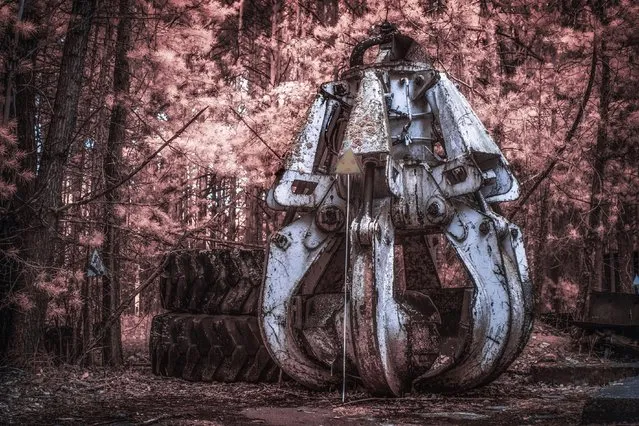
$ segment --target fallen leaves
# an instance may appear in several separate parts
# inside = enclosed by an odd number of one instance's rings
[[[323,423],[328,424],[378,424],[382,423],[405,424],[425,423],[456,424],[476,421],[494,424],[553,423],[573,423],[579,420],[584,402],[598,387],[532,383],[529,376],[531,364],[552,358],[561,363],[601,362],[596,358],[573,351],[569,337],[543,324],[538,324],[529,345],[510,370],[489,386],[454,395],[411,394],[401,398],[376,398],[358,389],[348,389],[346,403],[342,403],[340,391],[313,392],[291,381],[278,384],[216,383],[197,383],[152,375],[148,366],[133,365],[126,368],[84,368],[69,366],[41,368],[36,374],[13,369],[0,370],[0,418],[11,424],[57,423],[107,424],[111,422],[174,425],[267,424]]]

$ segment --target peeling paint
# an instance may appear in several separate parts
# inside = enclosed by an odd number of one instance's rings
[[[325,83],[310,110],[286,166],[266,198],[271,207],[298,213],[297,218],[271,238],[262,290],[260,321],[265,343],[274,359],[290,377],[312,388],[329,387],[339,382],[334,365],[341,360],[372,394],[400,395],[414,388],[446,392],[463,390],[488,383],[504,371],[523,349],[532,330],[532,289],[520,229],[492,211],[488,203],[516,199],[519,187],[504,157],[464,97],[449,80],[427,64],[412,62],[393,49],[393,34],[363,42],[358,51],[381,44],[380,62],[367,66],[357,64],[336,82]],[[420,269],[431,276],[423,279],[429,285],[415,288],[406,280],[422,278],[406,271],[408,253],[413,262],[433,258],[427,239],[430,234],[443,235],[467,270],[472,288],[465,289],[456,307],[442,301],[438,265]],[[344,254],[343,243],[348,234],[349,252]],[[345,264],[347,255],[350,266],[344,278]],[[346,123],[339,132],[336,122]],[[346,191],[347,178],[353,187]],[[445,329],[446,339],[439,335]]]

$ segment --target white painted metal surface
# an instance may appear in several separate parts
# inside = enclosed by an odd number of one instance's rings
[[[350,69],[340,82],[327,83],[314,102],[282,174],[267,197],[270,207],[303,213],[271,238],[261,300],[261,324],[264,340],[273,358],[291,378],[314,388],[334,385],[339,378],[332,363],[353,364],[364,385],[374,394],[400,395],[415,386],[432,390],[462,390],[487,383],[501,374],[523,349],[532,329],[532,288],[520,229],[492,211],[487,202],[509,201],[518,197],[518,185],[504,157],[470,106],[451,81],[427,65],[394,55],[382,55],[386,62]],[[405,233],[412,235],[443,234],[468,272],[473,290],[467,310],[460,313],[471,330],[459,334],[458,348],[443,366],[431,368],[441,348],[437,332],[442,317],[437,309],[450,309],[432,302],[428,287],[406,290],[396,248]],[[335,317],[334,327],[321,332],[303,333],[305,317],[315,314],[304,307],[307,299],[332,287],[326,281],[334,268],[345,268],[332,260],[348,232],[351,242],[346,294],[337,286],[338,297],[323,296],[323,300],[337,300],[331,308],[348,315]],[[333,172],[352,173],[353,190],[348,193],[353,217],[346,221],[346,188],[341,177],[335,178]],[[309,342],[309,336],[331,337],[336,329],[341,338],[330,342]],[[392,36],[379,37],[383,49],[392,50]],[[352,342],[348,349],[326,354],[340,342]],[[314,354],[321,353],[333,363],[320,362]],[[430,256],[429,247],[424,243],[424,256]],[[442,284],[437,276],[427,282]]]

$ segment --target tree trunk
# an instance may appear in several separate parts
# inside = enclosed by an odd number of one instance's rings
[[[535,249],[535,257],[533,275],[533,279],[536,284],[535,289],[535,312],[540,314],[544,306],[543,291],[546,280],[547,262],[547,252],[550,216],[551,216],[549,207],[550,191],[549,184],[546,182],[540,196],[541,200],[538,210],[539,214],[539,226],[537,238],[537,243]]]
[[[619,292],[628,293],[632,293],[632,283],[634,278],[633,251],[632,236],[633,238],[632,215],[633,209],[630,203],[623,200],[620,201],[621,204],[617,219],[617,242],[619,261],[619,274],[620,280],[617,290]]]
[[[273,10],[271,18],[271,39],[270,46],[271,50],[270,73],[270,83],[271,87],[275,87],[279,83],[280,59],[281,54],[280,49],[280,43],[278,37],[280,8],[281,8],[280,0],[273,0]]]
[[[536,313],[541,313],[544,308],[546,299],[544,299],[544,289],[546,282],[548,259],[546,251],[548,246],[549,228],[551,217],[551,212],[549,208],[550,194],[550,183],[546,181],[540,193],[539,207],[537,209],[539,220],[538,230],[534,255],[533,279],[534,287],[534,304]],[[542,96],[544,86],[543,73],[543,67],[540,65],[538,73],[537,119],[536,125],[537,145],[541,147],[544,128],[543,112],[544,104]],[[551,133],[555,131],[551,126]]]
[[[261,232],[260,227],[261,229],[259,206],[259,195],[260,193],[259,188],[246,186],[245,191],[245,205],[244,242],[252,244],[260,244],[259,237]]]
[[[125,99],[129,91],[130,83],[130,75],[127,54],[129,50],[131,32],[130,7],[130,0],[119,0],[120,17],[117,30],[116,51],[114,70],[114,82],[115,104],[111,115],[108,140],[104,163],[104,174],[107,187],[113,186],[119,182],[122,177],[118,170],[121,166],[122,150],[126,137],[126,122],[128,113]],[[107,273],[103,278],[103,321],[106,325],[120,304],[121,283],[119,279],[120,239],[118,227],[120,220],[115,213],[115,205],[121,201],[120,190],[114,189],[105,195],[106,203],[105,207],[104,250],[104,261],[107,268]],[[105,364],[114,365],[122,365],[122,348],[120,322],[118,317],[106,331],[103,343],[103,360]]]
[[[587,314],[587,310],[590,292],[601,285],[603,273],[603,233],[609,231],[602,229],[603,195],[603,190],[605,179],[605,172],[607,160],[608,134],[611,77],[610,68],[610,58],[606,48],[606,41],[602,37],[601,46],[601,70],[599,90],[600,94],[599,105],[600,120],[598,125],[596,143],[593,153],[593,172],[591,186],[590,208],[586,233],[584,256],[585,263],[578,301],[578,317],[580,318]]]
[[[11,357],[17,361],[28,362],[31,356],[37,353],[43,332],[48,302],[46,295],[36,289],[37,277],[49,278],[57,272],[55,261],[60,247],[58,228],[58,210],[62,203],[63,173],[76,124],[77,108],[83,81],[84,62],[96,0],[73,0],[71,15],[65,39],[55,99],[48,134],[43,146],[38,175],[35,182],[34,193],[38,195],[32,202],[30,217],[26,219],[26,230],[23,242],[23,254],[32,266],[25,281],[25,293],[34,303],[34,308],[27,313],[20,313],[16,319],[15,327],[10,346]]]
[[[229,202],[228,207],[228,214],[227,239],[231,241],[236,240],[237,236],[237,181],[235,177],[227,178],[228,186],[226,191]]]
[[[19,150],[29,154],[21,161],[21,169],[35,174],[36,170],[35,111],[35,89],[32,83],[34,74],[31,68],[19,70],[18,62],[29,60],[35,61],[37,50],[37,40],[33,37],[26,37],[15,32],[10,32],[3,41],[9,46],[8,53],[5,63],[4,96],[0,105],[0,125],[5,125],[15,118]],[[13,258],[5,255],[5,251],[20,247],[22,219],[11,211],[22,204],[21,200],[28,200],[33,192],[33,182],[21,179],[15,179],[12,173],[3,171],[0,179],[16,182],[16,194],[14,199],[0,199],[0,210],[9,213],[0,215],[0,300],[5,300],[11,294],[24,288],[24,275],[20,272],[23,266]],[[6,357],[14,329],[14,307],[3,304],[0,307],[0,361]],[[37,22],[37,17],[31,4],[21,0],[18,10],[17,21],[26,21]]]

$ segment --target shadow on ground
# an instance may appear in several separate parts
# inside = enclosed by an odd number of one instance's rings
[[[155,424],[210,425],[214,424],[235,425],[255,424],[276,425],[316,424],[331,425],[371,424],[574,424],[579,422],[585,400],[598,388],[589,386],[556,386],[528,383],[530,376],[510,371],[492,384],[480,389],[456,395],[409,395],[395,399],[372,398],[359,390],[348,391],[346,403],[341,403],[341,396],[337,391],[313,392],[291,382],[276,384],[256,384],[192,383],[177,379],[153,376],[148,368],[108,369],[85,369],[66,367],[60,369],[44,369],[36,373],[28,373],[17,370],[4,370],[0,377],[0,416],[4,424],[74,424],[104,425]]]

